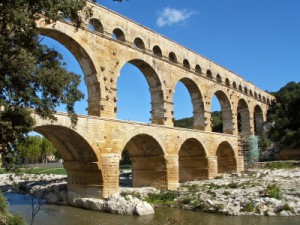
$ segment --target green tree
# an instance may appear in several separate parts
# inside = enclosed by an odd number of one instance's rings
[[[57,150],[53,144],[47,139],[45,137],[37,136],[29,136],[25,138],[24,139],[24,140],[20,142],[15,142],[15,150],[14,148],[17,157],[21,159],[23,163],[42,162],[47,162],[47,157],[53,155],[57,155]]]
[[[74,109],[75,102],[83,98],[83,93],[78,88],[80,81],[80,76],[66,70],[65,64],[60,53],[46,46],[40,44],[39,36],[39,32],[35,21],[38,16],[45,16],[47,22],[54,22],[61,19],[70,18],[78,27],[82,23],[78,13],[86,4],[85,0],[6,0],[0,2],[0,91],[0,150],[3,158],[13,151],[13,144],[15,140],[22,141],[26,133],[30,132],[34,123],[27,108],[31,108],[43,118],[55,119],[54,113],[57,106],[64,104],[73,124],[76,124],[77,118]],[[83,10],[87,16],[91,15],[89,10]]]
[[[290,82],[283,87],[277,92],[273,93],[276,98],[276,102],[273,102],[272,106],[268,112],[268,120],[271,124],[271,127],[268,133],[269,138],[273,141],[277,142],[281,144],[281,146],[287,147],[294,148],[300,147],[300,83]]]
[[[222,113],[222,112],[223,111],[214,111],[214,113],[213,111],[211,115],[212,121],[212,131],[215,132],[222,133],[223,131]]]
[[[41,158],[42,152],[42,137],[38,136],[28,136],[21,142],[15,143],[15,149],[17,156],[23,159],[23,162],[28,163],[29,161],[32,162],[36,162]]]
[[[222,112],[220,111],[215,111],[211,113],[212,123],[212,130],[213,132],[217,132],[222,133],[223,131],[222,114]],[[177,120],[174,120],[174,125],[175,127],[179,127],[193,129],[193,124],[194,120],[193,117],[189,117],[191,118],[185,118]]]
[[[192,129],[193,127],[193,121],[194,121],[193,117],[189,117],[191,118],[186,118],[175,120],[174,121],[174,126],[177,127],[187,128]]]
[[[48,156],[55,155],[56,157],[57,153],[57,150],[53,144],[46,138],[43,137],[42,139],[41,148],[41,152],[42,162],[43,162],[47,163],[48,157]]]

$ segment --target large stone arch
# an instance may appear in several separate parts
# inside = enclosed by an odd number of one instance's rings
[[[84,43],[81,37],[83,36],[81,29],[77,30],[71,25],[58,21],[54,24],[46,24],[41,20],[37,22],[39,29],[40,34],[51,38],[57,41],[64,46],[71,52],[78,62],[84,74],[85,83],[87,87],[88,95],[88,114],[93,115],[100,116],[101,112],[100,100],[104,90],[102,82],[99,81],[97,66],[91,55],[87,52],[93,52],[87,48],[89,47],[80,43]]]
[[[257,104],[254,108],[253,116],[254,120],[254,131],[256,135],[262,135],[263,133],[264,116],[262,108],[258,105]]]
[[[34,127],[34,131],[35,131],[41,134],[51,141],[55,145],[59,152],[65,162],[70,162],[74,161],[79,162],[97,162],[98,160],[96,155],[93,149],[89,143],[79,134],[75,131],[70,128],[58,125],[43,125]],[[81,151],[82,148],[85,151]]]
[[[193,106],[193,117],[194,121],[193,126],[194,129],[203,130],[205,129],[205,118],[204,114],[205,110],[204,109],[204,105],[202,95],[199,88],[195,82],[192,79],[184,77],[185,78],[182,78],[176,83],[181,82],[184,84],[188,91],[190,95],[192,104]],[[175,88],[177,84],[173,87]],[[175,93],[175,90],[172,92]]]
[[[152,123],[157,124],[161,124],[161,125],[165,123],[164,118],[164,97],[162,83],[160,78],[153,67],[148,63],[144,60],[140,59],[131,59],[125,62],[124,62],[120,69],[121,70],[126,63],[127,63],[131,64],[135,66],[139,69],[146,79],[149,87],[151,98],[151,119]]]
[[[215,97],[216,96],[220,103],[221,107],[222,115],[223,129],[223,133],[232,134],[233,134],[233,120],[232,109],[230,101],[227,95],[223,91],[219,90],[214,93]],[[212,97],[211,100],[210,102],[212,102]]]
[[[203,146],[197,139],[193,138],[189,138],[181,145],[178,156],[179,162],[179,181],[180,183],[193,180],[206,179],[208,178],[208,162],[206,152]]]
[[[238,132],[243,135],[250,135],[251,133],[250,113],[249,108],[247,102],[243,99],[241,99],[238,101],[237,112],[237,116]]]
[[[75,35],[72,37],[68,35],[64,32],[57,29],[60,27],[56,27],[56,29],[46,28],[48,27],[40,27],[39,30],[40,34],[51,38],[57,41],[66,47],[74,56],[80,65],[81,69],[82,69],[85,76],[88,76],[96,73],[96,69],[92,60],[87,51],[79,42],[79,40],[76,40]]]
[[[127,149],[132,165],[132,183],[133,187],[140,187],[151,186],[156,188],[165,189],[167,188],[167,164],[162,147],[155,138],[147,134],[138,134],[130,139],[125,146],[124,150]]]
[[[84,197],[102,197],[103,182],[103,178],[101,169],[101,165],[99,165],[99,160],[93,148],[93,144],[87,140],[77,132],[71,128],[59,125],[42,124],[38,124],[34,127],[34,131],[35,131],[41,134],[51,141],[55,146],[58,150],[61,155],[62,159],[64,160],[63,165],[66,170],[68,179],[68,192],[75,192],[77,196]]]
[[[236,158],[235,153],[232,147],[227,141],[224,141],[219,144],[216,152],[218,169],[218,174],[221,173],[227,173],[236,172],[237,170],[237,162]]]

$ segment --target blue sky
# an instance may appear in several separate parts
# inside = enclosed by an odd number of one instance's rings
[[[98,3],[135,21],[171,39],[240,75],[245,79],[253,83],[261,89],[271,91],[277,91],[287,83],[291,81],[300,82],[300,0],[294,0],[194,0],[128,0],[121,3],[110,0],[97,0]],[[145,122],[149,122],[150,114],[150,97],[146,81],[141,73],[133,66],[125,65],[118,81],[118,111],[117,118]],[[176,119],[191,116],[192,110],[189,96],[184,86],[180,84],[176,87],[174,109]],[[59,50],[65,57],[69,69],[77,73],[83,73],[75,59],[64,47],[53,41],[46,38],[43,42]],[[75,106],[78,114],[86,114],[85,110],[87,106],[86,99]],[[134,76],[136,90],[125,88],[133,80],[130,76]],[[215,98],[212,110],[218,109],[218,104]],[[86,86],[82,84],[81,89],[86,93]],[[135,108],[136,102],[141,103]]]

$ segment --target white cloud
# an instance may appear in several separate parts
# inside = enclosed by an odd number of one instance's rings
[[[169,7],[166,7],[162,12],[156,22],[159,27],[162,27],[167,25],[170,26],[174,24],[182,23],[183,22],[189,18],[190,16],[194,14],[194,12],[190,10],[184,9],[177,9]]]

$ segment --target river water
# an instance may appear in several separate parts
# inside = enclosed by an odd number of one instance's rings
[[[300,217],[275,217],[253,216],[227,216],[198,212],[169,208],[159,208],[155,210],[155,214],[141,217],[135,216],[128,216],[106,213],[90,211],[66,206],[44,205],[42,210],[38,213],[34,222],[35,225],[169,225],[216,225],[260,225],[258,224],[267,225],[300,225]],[[30,198],[26,198],[22,195],[11,193],[5,193],[4,196],[7,197],[10,205],[10,211],[13,213],[18,213],[24,217],[29,224],[31,217],[31,204],[29,204]]]

